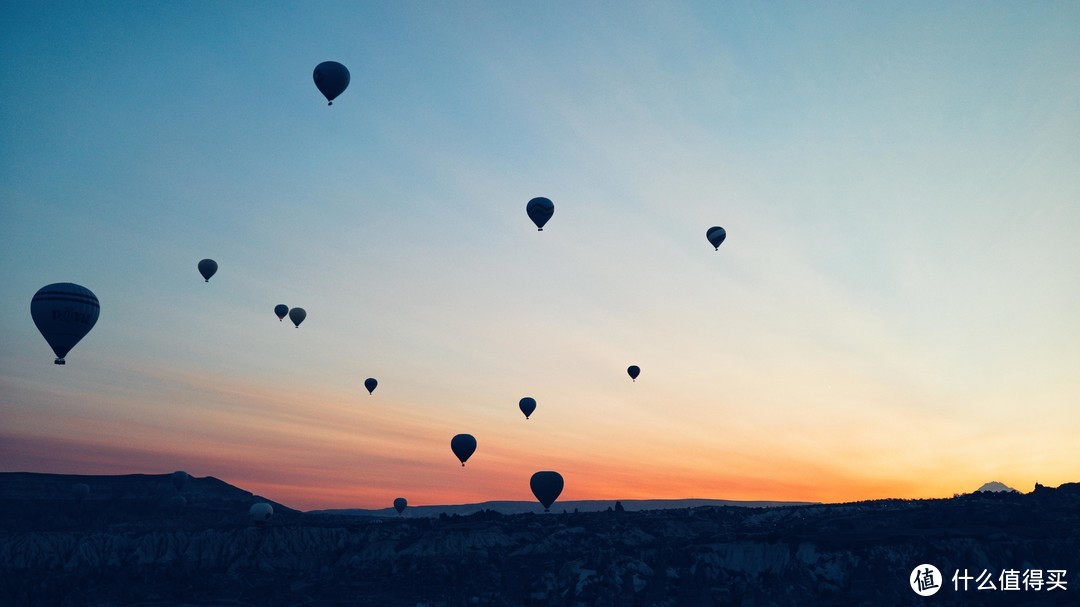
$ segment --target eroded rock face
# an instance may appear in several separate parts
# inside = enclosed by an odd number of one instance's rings
[[[946,500],[886,501],[776,509],[712,508],[642,512],[452,517],[437,519],[375,521],[300,514],[259,529],[246,522],[201,522],[197,512],[169,513],[153,520],[135,516],[134,523],[74,523],[63,516],[41,516],[41,528],[27,530],[6,517],[0,535],[0,605],[62,605],[147,603],[157,605],[224,604],[295,605],[318,604],[488,606],[865,605],[908,604],[916,597],[907,586],[907,576],[917,563],[933,563],[948,576],[955,570],[1054,568],[1080,572],[1080,492],[1045,489],[1033,494],[978,494]],[[1080,585],[1065,592],[1019,595],[1030,604],[1074,604]],[[943,593],[938,604],[995,603],[997,596]]]

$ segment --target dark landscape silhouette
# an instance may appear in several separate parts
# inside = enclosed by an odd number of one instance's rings
[[[1034,492],[978,492],[945,499],[908,500],[888,499],[852,503],[770,507],[706,506],[634,511],[637,502],[598,512],[563,512],[557,502],[549,514],[503,514],[487,508],[466,516],[449,513],[407,517],[301,512],[207,476],[176,483],[173,474],[109,476],[0,473],[0,605],[286,605],[485,606],[917,605],[930,600],[939,605],[1075,604],[1075,591],[954,592],[950,587],[931,599],[914,595],[906,579],[914,566],[934,562],[947,577],[956,569],[1054,568],[1074,572],[1080,564],[1080,483],[1035,488]],[[266,526],[254,526],[247,509],[256,502],[272,503],[274,515]],[[72,493],[75,483],[90,487],[85,496]]]

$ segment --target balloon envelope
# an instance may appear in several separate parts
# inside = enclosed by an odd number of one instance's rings
[[[273,509],[271,505],[267,503],[256,503],[249,508],[249,513],[253,520],[257,524],[263,524],[270,520],[273,515]]]
[[[554,205],[550,199],[543,197],[538,197],[530,200],[527,204],[526,210],[528,215],[537,227],[538,231],[542,231],[544,226],[553,215],[554,211]]]
[[[72,493],[75,498],[80,500],[88,496],[90,489],[89,485],[82,483],[77,483],[72,486]]]
[[[41,288],[34,295],[31,302],[31,315],[35,324],[56,355],[55,364],[63,365],[67,354],[94,326],[99,316],[100,306],[97,298],[91,291],[82,286],[71,283],[54,283]]]
[[[399,515],[403,513],[403,512],[407,506],[407,499],[400,497],[394,500],[393,506]]]
[[[726,239],[726,231],[723,227],[715,226],[709,229],[706,234],[709,241],[715,248],[717,251],[720,244]]]
[[[204,278],[206,282],[215,274],[218,268],[218,264],[212,259],[203,259],[198,264],[198,269],[200,273]]]
[[[374,378],[367,378],[364,383],[365,387],[369,392],[369,394],[373,393],[377,386],[379,382]]]
[[[530,486],[534,495],[544,507],[547,513],[551,505],[558,497],[561,493],[564,487],[564,481],[562,476],[558,472],[550,471],[541,471],[536,473],[531,477]]]
[[[171,474],[171,479],[177,490],[181,490],[184,486],[188,480],[189,476],[185,471],[177,471]]]
[[[276,314],[280,322],[289,312],[289,308],[284,304],[278,304],[274,309],[275,314]]]
[[[466,434],[458,434],[452,438],[451,445],[451,449],[461,462],[463,467],[471,455],[475,452],[477,445],[477,441],[472,435]]]
[[[297,328],[303,322],[306,317],[306,311],[302,308],[297,307],[290,310],[288,314],[291,320]]]
[[[529,416],[535,411],[537,404],[534,398],[528,397],[523,397],[519,402],[519,407],[527,419],[529,419]]]
[[[349,71],[344,65],[333,61],[325,61],[316,66],[313,73],[313,79],[318,89],[328,101],[328,105],[332,105],[333,100],[343,92],[349,85],[351,78]]]
[[[640,373],[640,368],[634,364],[627,368],[627,372],[632,379],[636,381],[636,379]]]

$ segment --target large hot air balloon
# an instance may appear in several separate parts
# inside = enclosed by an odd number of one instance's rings
[[[198,269],[200,273],[204,278],[206,282],[218,271],[218,265],[213,259],[203,259],[198,264]]]
[[[283,304],[278,304],[274,309],[275,313],[279,319],[279,323],[286,316],[289,314],[289,309],[287,305]]]
[[[536,473],[531,477],[530,486],[533,494],[544,507],[544,512],[549,512],[550,507],[561,493],[564,487],[564,479],[558,472],[550,471],[541,471]]]
[[[636,381],[636,379],[640,373],[640,368],[634,364],[627,368],[627,372],[632,379],[632,380]]]
[[[534,398],[528,397],[523,397],[519,402],[519,408],[525,416],[529,420],[529,416],[535,411],[537,404]]]
[[[394,499],[393,506],[400,516],[407,507],[407,500],[402,497]]]
[[[171,474],[171,478],[172,482],[178,491],[182,489],[188,480],[189,476],[185,471],[177,471]]]
[[[554,211],[554,207],[553,203],[550,199],[543,197],[538,197],[530,200],[527,204],[526,210],[528,215],[537,227],[538,231],[542,231],[544,226],[553,215]]]
[[[66,355],[94,326],[99,316],[100,306],[97,298],[91,291],[82,286],[70,283],[54,283],[39,289],[32,298],[30,309],[33,321],[56,355],[55,364],[64,365]]]
[[[475,451],[477,447],[477,441],[472,435],[466,434],[458,434],[453,437],[451,443],[451,449],[461,462],[464,468],[465,463]]]
[[[90,486],[84,483],[77,483],[72,485],[72,494],[75,499],[80,500],[84,499],[88,496],[90,492]]]
[[[297,329],[306,317],[306,311],[302,308],[294,307],[289,311],[289,315],[290,319],[294,324]]]
[[[374,378],[367,378],[364,383],[365,388],[369,391],[369,395],[373,393],[377,386],[379,382]]]
[[[313,78],[318,90],[328,99],[328,105],[332,105],[333,100],[346,90],[350,82],[351,77],[348,69],[340,63],[332,61],[326,61],[317,65],[313,73]]]
[[[252,505],[249,510],[249,513],[252,519],[257,526],[262,526],[266,524],[273,515],[273,509],[271,505],[265,502],[261,502]]]
[[[723,227],[715,226],[707,229],[707,238],[717,251],[721,243],[723,243],[726,237],[726,231]]]

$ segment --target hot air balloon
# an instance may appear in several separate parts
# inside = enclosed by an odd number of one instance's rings
[[[627,368],[627,372],[632,379],[632,380],[636,381],[636,379],[640,373],[640,368],[634,364]]]
[[[325,61],[316,66],[313,73],[313,78],[318,90],[328,99],[328,105],[332,105],[333,100],[346,90],[350,82],[351,77],[348,69],[340,63],[332,61]]]
[[[72,494],[75,499],[80,500],[84,499],[89,495],[90,489],[89,485],[82,483],[77,483],[72,485]]]
[[[530,200],[527,204],[526,210],[528,215],[537,227],[538,231],[542,231],[544,226],[553,215],[554,211],[554,205],[550,199],[543,197],[538,197]]]
[[[472,435],[466,434],[458,434],[453,437],[451,443],[451,449],[461,462],[464,468],[465,463],[475,451],[477,447],[477,441]]]
[[[291,320],[294,324],[297,329],[306,317],[306,311],[302,308],[295,307],[290,310],[288,314]]]
[[[721,243],[723,243],[726,237],[726,231],[723,227],[715,226],[708,229],[706,234],[709,241],[715,248],[717,251]]]
[[[279,319],[279,323],[286,316],[289,314],[289,308],[284,304],[278,304],[274,309],[275,313]]]
[[[369,395],[373,393],[377,386],[379,382],[374,378],[367,378],[364,383],[365,388],[369,391]]]
[[[178,491],[182,489],[188,480],[189,476],[185,471],[177,471],[171,474],[171,478],[172,482]]]
[[[519,408],[525,416],[529,420],[529,416],[535,411],[537,404],[534,398],[528,397],[523,397],[519,402]]]
[[[400,516],[407,507],[407,500],[402,497],[394,499],[393,506]]]
[[[39,289],[32,298],[30,309],[33,321],[56,355],[55,364],[64,365],[66,355],[94,326],[99,316],[100,306],[97,298],[91,291],[82,286],[70,283],[54,283]]]
[[[530,486],[534,495],[544,507],[544,511],[548,512],[551,505],[558,497],[561,493],[564,487],[564,479],[558,472],[550,471],[541,471],[536,473],[531,477]]]
[[[206,282],[217,272],[218,265],[213,259],[203,259],[198,264],[198,269],[200,273],[204,278]]]
[[[266,524],[273,515],[273,509],[271,505],[265,502],[261,502],[252,505],[249,510],[249,513],[254,523],[258,526],[262,526]]]

